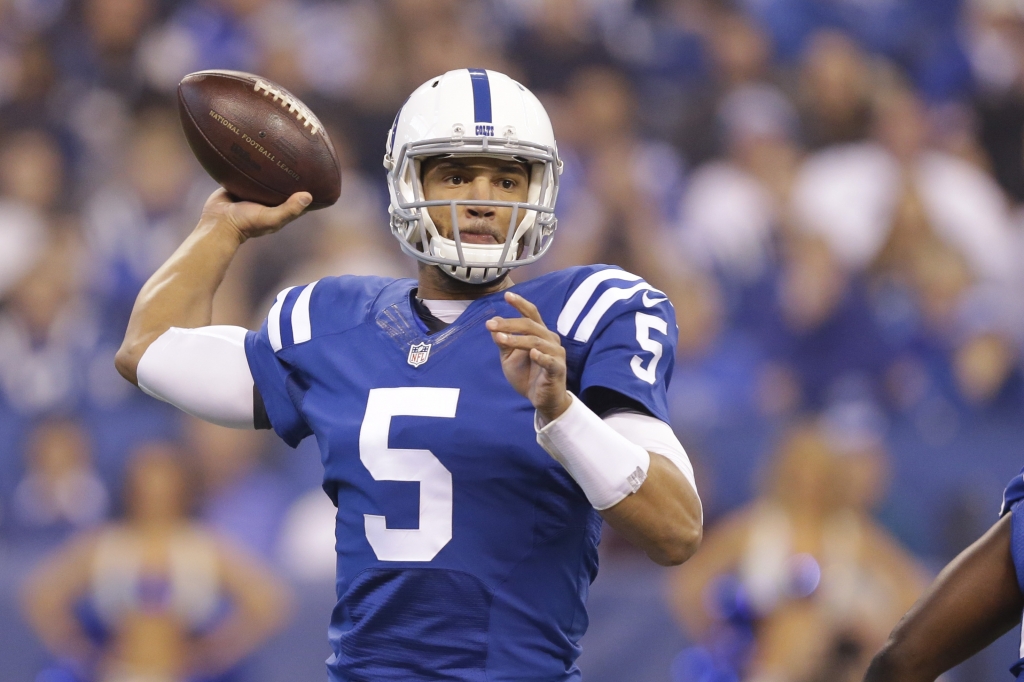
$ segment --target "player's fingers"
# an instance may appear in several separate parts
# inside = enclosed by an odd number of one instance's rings
[[[534,342],[529,340],[537,340],[537,337],[531,336],[513,335],[502,332],[492,332],[491,335],[494,342],[503,352],[518,349],[528,349],[534,347]]]
[[[283,225],[300,216],[312,202],[312,195],[308,192],[297,192],[289,197],[285,202],[275,207],[264,207],[257,218],[261,226],[267,227]]]
[[[564,359],[544,353],[538,348],[530,349],[530,359],[544,370],[550,377],[559,377],[565,373],[565,368]]]
[[[500,356],[503,360],[508,357],[513,353],[520,349],[516,346],[509,343],[508,341],[510,337],[502,333],[495,332],[491,334],[493,341],[498,348]]]
[[[557,334],[548,329],[540,323],[528,318],[507,318],[495,317],[487,321],[486,326],[490,331],[494,332],[498,331],[513,334],[529,334],[539,336],[557,342],[559,338]]]
[[[297,192],[290,196],[286,204],[294,202],[300,206],[303,211],[312,203],[313,198],[311,192],[301,191],[302,192]]]
[[[503,348],[527,350],[536,349],[549,355],[564,357],[564,349],[559,345],[554,343],[547,339],[532,335],[512,335],[501,332],[496,332],[491,335],[497,344]]]
[[[505,292],[505,300],[525,317],[543,325],[543,321],[538,309],[534,304],[521,296],[513,292]]]

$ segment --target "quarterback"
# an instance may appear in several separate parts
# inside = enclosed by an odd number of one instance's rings
[[[674,310],[664,294],[637,276],[610,266],[573,267],[515,285],[509,272],[544,255],[557,228],[554,210],[561,167],[550,122],[540,102],[524,86],[493,70],[461,69],[433,78],[411,94],[388,133],[384,160],[390,192],[390,228],[405,252],[419,261],[418,279],[338,276],[281,291],[260,331],[210,325],[213,296],[237,248],[248,239],[275,232],[303,213],[312,196],[301,191],[276,208],[232,201],[222,189],[210,196],[195,230],[140,291],[116,364],[121,374],[148,393],[208,421],[237,428],[271,428],[291,447],[313,434],[325,469],[323,488],[336,505],[337,603],[329,629],[329,678],[335,682],[381,680],[579,680],[579,640],[587,628],[586,597],[596,572],[602,518],[661,565],[680,564],[695,552],[702,534],[702,514],[689,460],[668,424],[666,397],[677,333]]]

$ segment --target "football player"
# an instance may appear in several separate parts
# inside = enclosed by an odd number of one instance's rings
[[[543,256],[556,230],[554,210],[561,165],[548,115],[534,95],[514,80],[493,71],[463,68],[430,80],[411,94],[388,133],[385,159],[390,195],[391,229],[405,252],[420,261],[418,280],[340,276],[281,291],[260,331],[210,325],[213,295],[239,245],[248,239],[277,231],[302,213],[312,197],[298,192],[277,208],[233,201],[220,189],[209,198],[195,231],[140,291],[117,363],[119,371],[146,392],[208,421],[239,428],[272,428],[291,447],[314,434],[325,466],[324,489],[336,505],[337,602],[328,634],[334,652],[327,666],[332,680],[578,680],[579,641],[587,626],[585,599],[596,572],[602,518],[662,565],[681,564],[695,551],[701,538],[702,514],[689,461],[668,423],[667,392],[677,334],[673,308],[665,295],[637,276],[608,265],[570,268],[515,285],[508,273]]]
[[[874,658],[865,678],[865,682],[930,682],[990,644],[1020,622],[1024,604],[1024,503],[1024,469],[1005,489],[999,520],[980,538],[945,567],[934,582],[894,629],[884,647]],[[1019,682],[1024,681],[1024,640],[1022,640],[1021,657],[1011,670]]]

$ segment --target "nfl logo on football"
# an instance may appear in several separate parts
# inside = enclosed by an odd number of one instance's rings
[[[414,367],[417,367],[423,364],[428,360],[431,347],[431,344],[427,343],[420,343],[411,345],[408,357],[408,363]]]

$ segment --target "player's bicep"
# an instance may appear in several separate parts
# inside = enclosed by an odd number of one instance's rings
[[[233,428],[254,429],[254,383],[247,359],[244,344],[247,332],[244,328],[229,326],[211,326],[194,329],[171,328],[150,345],[140,360],[138,367],[139,387],[147,393],[205,421]]]

